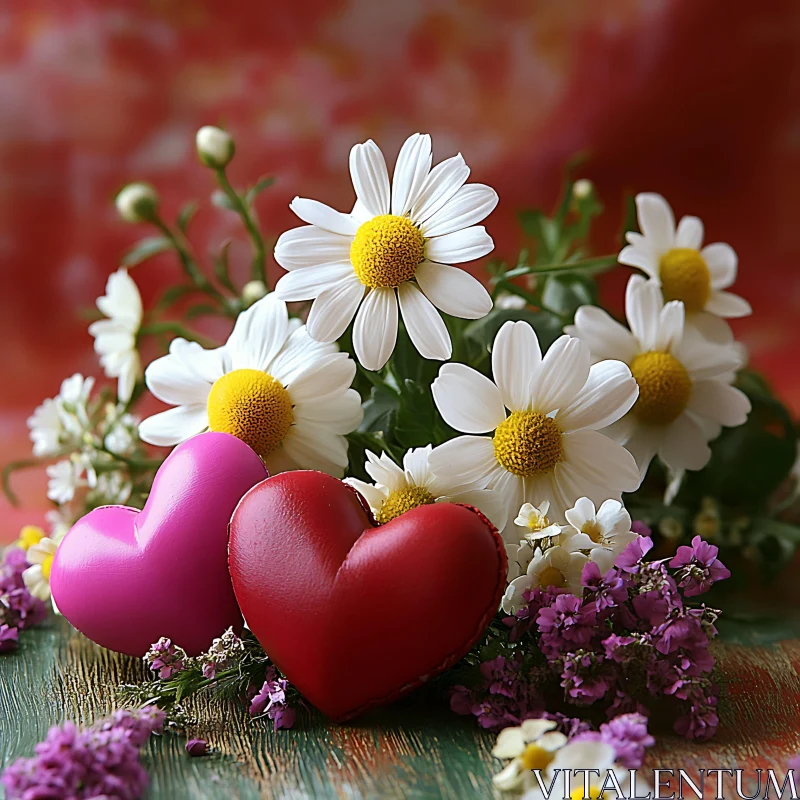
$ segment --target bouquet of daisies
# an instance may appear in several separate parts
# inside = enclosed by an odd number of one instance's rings
[[[34,459],[7,467],[3,483],[17,467],[48,464],[51,531],[28,529],[11,552],[25,588],[37,602],[49,599],[49,567],[64,531],[84,513],[104,503],[142,506],[167,449],[207,430],[230,433],[248,443],[272,474],[298,469],[318,470],[348,481],[368,503],[380,524],[423,504],[461,502],[479,509],[504,537],[509,562],[508,585],[496,622],[451,677],[451,705],[489,728],[548,714],[565,731],[580,713],[568,707],[595,706],[608,716],[647,711],[650,694],[674,700],[678,730],[702,738],[714,731],[716,696],[707,646],[718,613],[690,600],[728,574],[714,547],[692,536],[698,533],[772,566],[789,557],[798,532],[781,517],[794,501],[795,430],[787,413],[760,379],[744,370],[745,354],[725,320],[750,314],[748,302],[730,291],[737,274],[737,255],[728,244],[704,244],[703,222],[692,216],[676,221],[668,203],[658,194],[638,194],[620,253],[596,257],[586,251],[592,221],[603,210],[589,181],[568,181],[555,213],[523,212],[520,219],[529,242],[514,265],[490,261],[483,281],[464,266],[491,254],[494,242],[482,223],[499,202],[491,186],[468,182],[470,169],[460,153],[433,166],[431,137],[416,133],[401,146],[391,177],[383,153],[372,140],[352,147],[349,164],[356,200],[348,212],[297,196],[289,205],[302,224],[279,236],[273,256],[284,272],[273,287],[267,283],[267,250],[256,212],[257,195],[272,183],[267,177],[244,189],[233,188],[226,173],[235,145],[228,132],[206,126],[196,135],[199,158],[218,181],[211,201],[224,213],[238,215],[252,246],[251,274],[245,283],[231,278],[227,243],[204,264],[189,242],[194,202],[182,209],[174,225],[163,218],[154,187],[130,183],[116,197],[122,219],[155,229],[124,256],[121,268],[111,275],[90,329],[103,370],[118,386],[95,391],[93,379],[74,374],[29,419]],[[168,706],[191,691],[233,684],[247,695],[253,711],[290,725],[298,699],[250,636],[241,641],[230,632],[202,659],[189,659],[165,639],[147,655],[160,687],[143,691]],[[175,253],[185,276],[145,310],[132,272],[155,254]],[[629,271],[622,322],[599,305],[596,275],[618,264]],[[200,323],[209,315],[231,320],[226,341],[209,340]],[[166,404],[167,409],[141,420],[136,408],[146,392]],[[3,594],[0,616],[10,648],[16,640]],[[562,688],[560,702],[548,708],[543,688],[553,681]],[[145,365],[143,354],[160,348],[161,355]],[[747,486],[737,470],[748,462]]]

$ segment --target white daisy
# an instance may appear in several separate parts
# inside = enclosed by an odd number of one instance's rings
[[[736,281],[738,260],[735,252],[728,244],[718,243],[702,246],[704,231],[703,222],[698,217],[684,216],[676,226],[672,209],[662,196],[652,193],[643,193],[636,196],[639,227],[643,233],[628,232],[625,237],[629,243],[621,252],[618,259],[620,263],[640,268],[661,286],[666,301],[679,300],[684,303],[688,322],[698,327],[704,334],[717,341],[729,341],[733,338],[729,327],[718,317],[741,317],[751,314],[751,306],[742,298],[725,290]]]
[[[69,503],[73,498],[76,490],[81,484],[81,479],[83,472],[82,466],[76,461],[69,459],[65,459],[47,467],[46,472],[49,479],[47,494],[48,498],[59,504]]]
[[[568,740],[564,734],[554,730],[557,726],[556,721],[541,719],[527,719],[520,726],[504,728],[498,735],[492,754],[495,758],[505,761],[510,761],[501,772],[492,777],[496,788],[504,792],[523,791],[536,785],[533,770],[537,769],[543,771],[552,763],[558,750],[566,745]]]
[[[709,342],[694,329],[686,328],[683,302],[673,300],[665,305],[658,285],[636,274],[629,280],[626,293],[626,311],[630,332],[599,307],[583,306],[577,310],[574,325],[566,328],[589,346],[595,359],[616,358],[628,364],[639,387],[639,397],[627,416],[602,431],[626,447],[634,455],[643,476],[655,453],[675,474],[684,469],[698,470],[704,467],[712,454],[707,442],[719,435],[722,426],[736,426],[745,422],[751,404],[745,394],[730,385],[741,362],[741,356],[736,347]]]
[[[45,602],[50,599],[50,573],[54,556],[58,547],[57,543],[49,538],[43,538],[27,549],[26,556],[30,566],[23,573],[23,579],[26,587],[32,595]]]
[[[108,318],[92,323],[89,327],[90,334],[95,337],[94,346],[107,377],[118,378],[118,397],[126,404],[131,398],[135,385],[141,374],[141,363],[136,341],[143,315],[142,300],[137,286],[124,267],[108,277],[105,295],[97,299],[97,308]]]
[[[36,408],[32,415],[28,418],[27,423],[33,445],[32,452],[35,457],[47,457],[57,455],[60,451],[60,439],[63,429],[59,405],[56,399],[49,398],[44,400],[42,404]]]
[[[404,456],[402,469],[384,453],[378,456],[368,450],[365,469],[376,483],[371,485],[355,478],[348,478],[344,480],[358,490],[367,501],[377,521],[382,524],[417,506],[438,502],[462,503],[476,507],[500,530],[506,525],[507,510],[495,493],[490,490],[466,489],[457,484],[441,480],[434,473],[428,461],[433,447],[429,446],[409,450]]]
[[[578,500],[573,508],[566,511],[566,519],[569,524],[562,538],[562,544],[572,551],[578,550],[589,551],[589,558],[597,563],[603,573],[611,569],[616,558],[630,542],[637,538],[638,534],[631,531],[631,517],[622,504],[615,500],[607,500],[596,510],[593,502],[584,496]]]
[[[479,281],[464,270],[450,266],[480,258],[493,250],[493,242],[482,226],[475,225],[493,211],[498,199],[494,190],[482,184],[465,184],[470,171],[460,153],[431,169],[431,140],[429,135],[414,134],[401,147],[391,184],[383,154],[372,140],[353,146],[350,155],[350,173],[358,201],[350,214],[340,213],[317,201],[296,197],[289,207],[308,225],[285,232],[275,246],[275,259],[289,272],[279,280],[275,291],[286,301],[315,299],[307,321],[310,336],[322,342],[338,340],[354,317],[353,342],[358,361],[370,371],[382,368],[395,347],[398,322],[398,303],[409,336],[422,357],[445,360],[451,356],[451,342],[446,326],[436,309],[457,317],[475,319],[485,316],[492,308],[491,297]]]
[[[639,488],[638,470],[628,451],[597,431],[623,416],[636,401],[637,387],[626,365],[618,361],[605,361],[590,367],[589,348],[578,339],[562,335],[542,357],[536,334],[527,322],[508,322],[498,332],[492,351],[493,382],[470,367],[454,363],[443,365],[431,389],[442,418],[453,428],[471,435],[493,432],[493,436],[461,436],[439,446],[431,453],[431,465],[439,477],[471,484],[472,488],[489,488],[501,495],[508,510],[519,509],[525,500],[535,503],[549,502],[552,516],[559,519],[583,495],[599,501]],[[518,537],[512,521],[504,531],[509,542]]]
[[[271,474],[298,468],[317,469],[340,477],[348,463],[346,434],[357,428],[362,418],[360,396],[350,386],[357,367],[346,353],[337,352],[336,345],[319,343],[310,338],[304,326],[297,328],[290,323],[285,303],[272,293],[240,314],[226,345],[210,351],[179,338],[171,342],[169,354],[151,363],[144,374],[147,386],[157,398],[175,407],[144,420],[139,427],[140,438],[154,445],[171,446],[207,429],[230,433],[248,443],[263,459]]]
[[[571,551],[566,546],[556,545],[543,551],[538,547],[524,574],[510,581],[501,603],[503,610],[509,614],[514,614],[524,604],[523,593],[537,587],[545,588],[549,587],[564,588],[578,597],[584,592],[581,581],[583,568],[589,559],[580,551]]]

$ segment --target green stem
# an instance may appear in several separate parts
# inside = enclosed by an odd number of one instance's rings
[[[252,241],[254,253],[251,270],[252,280],[258,280],[266,284],[265,249],[261,233],[247,205],[233,188],[228,179],[224,168],[219,168],[215,172],[220,187],[240,217]]]
[[[206,349],[211,349],[215,348],[219,345],[209,338],[190,330],[177,321],[156,321],[143,326],[139,331],[139,335],[155,335],[172,333],[189,341],[196,342]]]
[[[515,268],[501,275],[495,276],[491,281],[495,283],[531,274],[542,275],[561,273],[577,269],[611,266],[617,263],[618,254],[590,258],[571,262],[567,261],[558,263],[538,266],[534,265]]]
[[[34,458],[12,462],[4,466],[2,472],[2,490],[11,505],[17,507],[19,502],[17,497],[11,488],[10,481],[12,473],[18,470],[38,466],[44,462],[40,459]]]

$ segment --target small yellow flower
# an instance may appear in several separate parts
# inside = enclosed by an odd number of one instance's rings
[[[21,529],[18,540],[13,544],[27,552],[30,547],[39,543],[46,535],[43,529],[34,525],[26,525]]]

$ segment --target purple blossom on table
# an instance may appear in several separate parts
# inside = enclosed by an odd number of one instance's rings
[[[221,636],[213,640],[212,644],[207,652],[198,657],[202,667],[202,673],[206,679],[212,680],[216,678],[218,673],[232,667],[241,657],[244,653],[244,644],[240,637],[235,634],[232,628],[228,628]]]
[[[617,716],[608,722],[601,725],[598,731],[593,731],[579,734],[575,737],[575,741],[601,741],[613,747],[616,753],[616,762],[627,769],[638,769],[642,765],[646,749],[655,744],[655,739],[648,731],[648,721],[646,716],[639,713],[628,713]]]
[[[716,711],[718,700],[716,688],[712,686],[707,692],[699,691],[689,698],[690,704],[687,712],[677,719],[674,726],[675,732],[687,738],[703,741],[712,738],[715,733],[719,723],[719,719]]]
[[[18,628],[10,626],[6,624],[2,624],[0,627],[0,654],[7,653],[17,649],[19,641],[19,633]]]
[[[193,738],[188,740],[185,746],[185,749],[188,754],[193,757],[199,757],[204,756],[209,752],[208,744],[205,740],[197,738]]]
[[[12,547],[6,550],[0,563],[0,626],[5,626],[9,629],[15,629],[19,632],[43,622],[47,615],[45,603],[31,595],[25,586],[22,574],[29,565],[23,548]],[[8,652],[13,648],[10,643],[12,638],[8,638],[6,648],[0,647],[0,653]],[[12,637],[12,634],[6,634],[7,637]]]
[[[700,536],[694,536],[691,546],[680,546],[676,554],[670,562],[671,567],[679,570],[677,580],[687,597],[693,597],[707,592],[716,581],[729,578],[731,573],[718,558],[718,547],[703,541]]]
[[[121,711],[89,728],[80,731],[71,721],[50,729],[45,740],[36,746],[34,757],[20,758],[5,770],[0,780],[5,788],[7,800],[44,800],[48,798],[86,798],[113,797],[122,800],[134,800],[143,794],[149,782],[147,773],[140,762],[140,750],[151,734],[160,730],[165,716],[158,709],[148,707],[137,711]]]
[[[249,710],[250,716],[257,716],[266,715],[273,723],[274,730],[292,728],[296,720],[296,709],[288,704],[287,694],[289,686],[288,681],[280,677],[274,667],[269,667],[265,676],[265,681],[261,688],[252,698]]]
[[[157,672],[160,679],[164,680],[168,679],[185,668],[188,658],[184,650],[176,646],[168,637],[161,637],[157,642],[153,644],[145,655],[144,659],[152,671]]]

